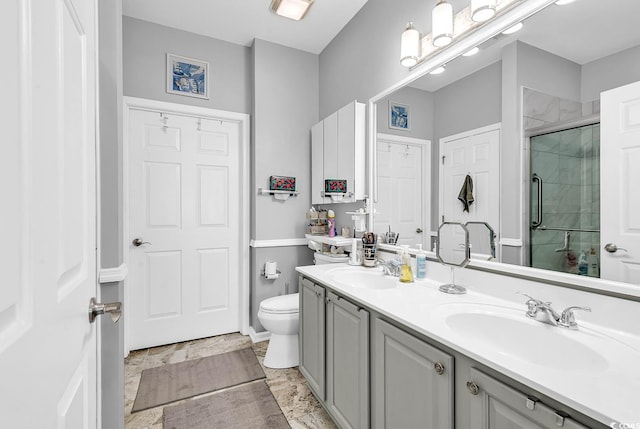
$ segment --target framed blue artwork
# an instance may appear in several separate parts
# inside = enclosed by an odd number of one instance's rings
[[[394,129],[406,130],[410,130],[409,115],[409,107],[410,106],[390,101],[389,102],[389,128]]]
[[[166,90],[168,93],[205,99],[209,99],[209,88],[210,84],[208,74],[209,70],[209,66],[208,62],[198,60],[167,53],[166,64],[167,85]]]

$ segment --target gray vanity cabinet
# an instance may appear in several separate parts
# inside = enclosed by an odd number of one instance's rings
[[[373,320],[372,375],[372,428],[427,428],[452,429],[454,420],[454,358],[440,350],[379,318]]]
[[[307,380],[310,387],[319,398],[324,400],[325,396],[325,288],[301,276],[299,288],[300,293],[299,348],[300,357],[299,362],[299,369]]]
[[[359,307],[329,291],[327,295],[326,319],[327,375],[326,404],[330,413],[341,428],[369,428],[369,314],[367,310]]]
[[[536,400],[528,397],[520,392],[473,368],[470,372],[471,378],[467,384],[467,388],[472,396],[470,403],[470,429],[537,429],[546,428],[587,429],[587,428],[564,414],[555,410]]]

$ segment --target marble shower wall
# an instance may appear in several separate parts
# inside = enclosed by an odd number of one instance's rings
[[[532,138],[530,150],[531,174],[535,173],[543,179],[542,224],[550,228],[593,229],[599,230],[600,218],[599,209],[600,197],[599,174],[600,138],[599,125],[594,125],[541,135]],[[568,122],[599,112],[599,101],[584,103],[563,99],[525,88],[524,92],[523,125],[525,132],[535,128],[550,126],[560,122]],[[565,231],[537,231],[531,235],[531,254],[533,266],[563,272],[568,270],[568,261],[567,252],[555,251],[564,247]],[[577,258],[583,250],[587,252],[593,247],[599,252],[599,233],[570,232],[570,247]],[[534,219],[537,212],[537,197],[535,186],[532,187],[531,212]]]

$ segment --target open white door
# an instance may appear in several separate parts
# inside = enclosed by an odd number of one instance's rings
[[[0,404],[1,427],[9,428],[94,428],[97,424],[96,325],[88,322],[89,300],[96,294],[96,98],[96,0],[57,0],[37,1],[17,0],[4,3],[0,18],[0,37],[4,62],[0,72],[0,79],[3,83],[2,110],[2,128],[5,133],[0,160],[0,183],[2,199],[0,263],[4,280],[0,292]]]
[[[607,279],[640,285],[640,193],[637,187],[640,181],[640,81],[602,93],[601,100],[601,187],[601,242],[603,246],[601,253],[601,277]]]

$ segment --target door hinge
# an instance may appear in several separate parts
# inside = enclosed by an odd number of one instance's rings
[[[445,222],[445,218],[443,214],[441,218],[442,219],[441,222]]]
[[[445,157],[447,156],[443,155],[442,158],[442,163],[444,166],[445,162]]]

